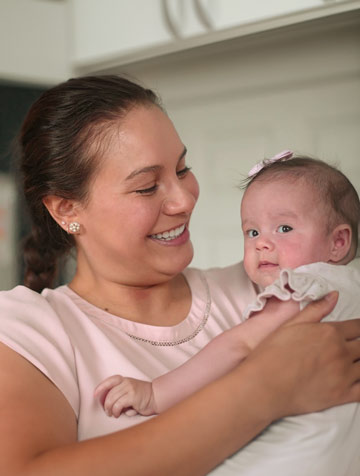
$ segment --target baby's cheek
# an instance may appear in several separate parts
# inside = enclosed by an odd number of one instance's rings
[[[255,279],[252,280],[255,282],[260,286],[264,288],[272,284],[278,279],[280,274],[280,270],[276,271],[275,271],[272,273],[267,275],[261,276],[259,276],[257,280]]]
[[[246,252],[246,249],[245,251],[243,263],[244,264],[244,268],[246,272],[249,276],[252,274],[253,268],[251,265],[251,260],[249,255],[250,254]]]
[[[295,245],[289,246],[284,245],[281,250],[281,255],[279,261],[281,268],[288,268],[293,269],[297,267],[302,265],[304,260],[304,254],[300,243]]]

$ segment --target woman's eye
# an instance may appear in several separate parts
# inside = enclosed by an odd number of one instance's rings
[[[249,230],[245,233],[251,238],[253,238],[258,236],[259,234],[259,232],[257,230],[253,229]]]
[[[191,167],[187,167],[187,166],[182,169],[176,172],[177,176],[180,177],[180,178],[185,176],[191,169]]]
[[[291,226],[287,225],[282,225],[278,227],[278,232],[283,233],[287,233],[293,230],[293,228]]]
[[[134,191],[138,194],[143,195],[150,195],[156,192],[158,185],[156,184],[151,187],[145,188],[146,189],[141,189]]]

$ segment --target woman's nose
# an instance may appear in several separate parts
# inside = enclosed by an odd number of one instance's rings
[[[192,187],[183,186],[181,182],[172,187],[170,192],[165,198],[163,204],[163,212],[170,215],[181,214],[188,214],[192,212],[196,203],[198,196],[198,186]]]

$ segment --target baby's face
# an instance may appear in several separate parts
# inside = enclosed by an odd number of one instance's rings
[[[293,268],[314,262],[329,262],[332,242],[331,233],[327,233],[326,220],[326,211],[311,187],[302,180],[294,182],[278,179],[271,182],[255,182],[249,186],[244,195],[241,207],[241,215],[244,238],[244,264],[246,271],[253,282],[264,287],[272,283],[279,275],[280,270],[284,268]]]

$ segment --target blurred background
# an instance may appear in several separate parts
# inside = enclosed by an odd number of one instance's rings
[[[285,149],[314,156],[338,165],[360,192],[360,0],[0,0],[0,289],[8,289],[21,281],[21,255],[18,242],[29,227],[16,187],[15,168],[10,147],[28,107],[43,90],[72,76],[103,73],[125,73],[157,91],[188,149],[188,160],[199,180],[201,191],[199,203],[192,220],[191,232],[195,250],[193,265],[201,267],[223,266],[242,259],[242,240],[239,216],[241,194],[238,184],[256,162]]]

